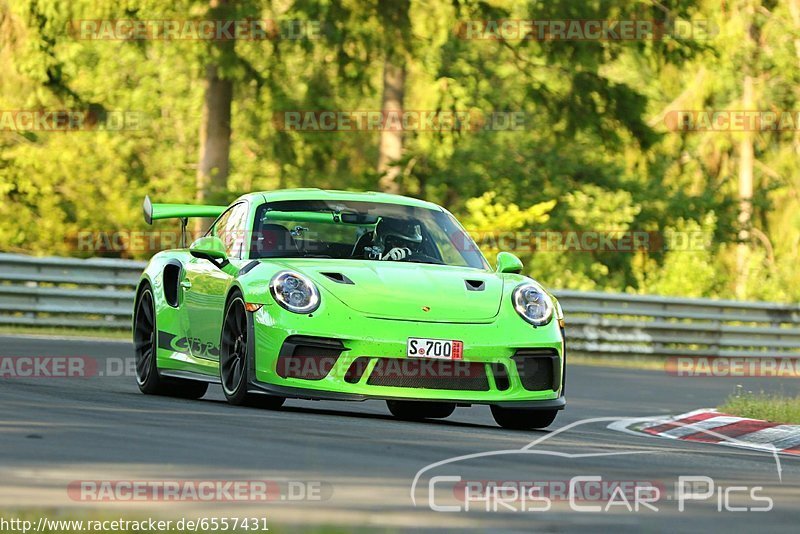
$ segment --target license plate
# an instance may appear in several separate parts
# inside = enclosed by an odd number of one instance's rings
[[[425,358],[449,360],[462,360],[463,356],[463,342],[456,340],[428,339],[429,338],[408,338],[407,343],[407,357],[412,358]]]

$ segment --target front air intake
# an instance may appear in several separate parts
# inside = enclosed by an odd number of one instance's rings
[[[494,379],[496,388],[501,391],[508,390],[510,386],[510,382],[507,369],[505,365],[501,363],[495,363],[491,365],[492,372]]]
[[[366,369],[370,362],[370,358],[366,357],[357,357],[351,364],[345,374],[344,379],[347,383],[354,384],[359,382],[366,370]]]
[[[512,358],[516,365],[517,371],[523,386],[526,390],[535,391],[552,390],[556,391],[560,389],[560,360],[556,349],[522,349],[517,351]]]
[[[341,341],[336,339],[302,336],[290,336],[285,341],[280,351],[276,366],[276,373],[283,378],[296,378],[308,380],[320,380],[328,375],[338,359],[341,353],[345,348]]]
[[[445,360],[383,358],[379,358],[367,381],[367,385],[380,386],[387,386],[420,389],[486,391],[490,390],[484,364],[479,362],[470,362]]]

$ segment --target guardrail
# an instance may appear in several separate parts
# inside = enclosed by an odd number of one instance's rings
[[[629,354],[662,356],[681,355],[730,356],[800,356],[800,306],[771,303],[682,298],[565,290],[556,292],[566,315],[568,346],[572,351],[597,355],[620,355]],[[22,255],[0,254],[0,325],[49,326],[80,328],[130,329],[135,286],[146,263],[126,260],[99,259],[37,258]]]
[[[22,255],[0,254],[0,325],[43,326],[119,329],[130,328],[135,287],[146,263],[125,260],[109,259],[36,258]]]
[[[564,310],[568,330],[567,343],[574,351],[601,355],[626,354],[669,356],[691,355],[737,357],[782,356],[800,356],[800,307],[795,305],[760,302],[751,302],[592,292],[558,291],[557,295]]]

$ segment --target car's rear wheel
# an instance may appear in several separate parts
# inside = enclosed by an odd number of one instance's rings
[[[541,429],[545,428],[554,422],[558,412],[557,410],[539,410],[520,408],[508,408],[492,405],[491,410],[493,417],[497,424],[504,428],[520,430]]]
[[[133,335],[137,384],[141,392],[146,394],[163,395],[194,399],[202,397],[206,393],[208,384],[203,382],[187,380],[166,378],[160,375],[157,365],[157,333],[155,308],[153,294],[150,286],[146,285],[140,292],[134,316],[134,328]]]
[[[409,401],[401,401],[387,400],[387,406],[392,415],[400,419],[411,421],[420,421],[426,419],[439,419],[448,417],[453,413],[456,407],[455,403],[435,402]]]
[[[220,348],[220,378],[224,394],[229,403],[235,405],[245,405],[276,409],[282,405],[285,399],[280,397],[248,392],[250,360],[254,355],[249,354],[247,318],[244,302],[240,294],[235,294],[229,301],[226,307],[223,324]]]

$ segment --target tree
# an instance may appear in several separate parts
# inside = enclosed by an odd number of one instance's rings
[[[404,108],[403,104],[406,79],[406,56],[408,48],[407,42],[411,23],[409,19],[410,0],[379,0],[377,7],[378,18],[384,30],[384,44],[385,56],[383,62],[383,81],[381,105],[381,112],[385,118],[391,114],[401,115]],[[399,164],[403,154],[403,129],[385,129],[380,132],[378,163],[377,170],[381,176],[379,185],[384,192],[400,193],[401,189],[398,179],[400,172]]]
[[[96,1],[0,0],[0,110],[84,109],[99,121],[116,110],[137,110],[144,119],[138,128],[84,132],[0,131],[0,249],[34,253],[148,257],[153,251],[129,248],[77,249],[75,235],[144,229],[139,206],[145,193],[162,201],[226,203],[242,192],[283,187],[308,187],[391,190],[441,203],[477,232],[563,232],[646,231],[660,235],[701,234],[708,237],[696,250],[656,249],[620,253],[612,250],[534,250],[525,243],[513,250],[523,257],[526,271],[550,286],[730,297],[778,300],[800,300],[796,260],[800,239],[800,178],[796,164],[800,135],[798,127],[757,131],[672,131],[665,120],[674,110],[796,110],[800,105],[800,2],[793,0],[688,1],[665,3],[478,1],[298,0],[276,3],[262,1],[182,0],[168,4],[154,0]],[[293,20],[320,27],[319,35],[294,39],[199,41],[153,39],[84,41],[68,34],[69,22],[82,19],[189,20]],[[712,21],[711,34],[635,40],[468,39],[458,30],[471,21],[533,20],[609,20]],[[486,120],[481,126],[437,131],[295,131],[277,126],[275,116],[286,111],[390,109],[468,113]],[[490,119],[495,114],[519,114],[525,119],[520,128],[496,128]],[[736,283],[745,272],[751,283]]]
[[[403,154],[403,129],[391,129],[385,128],[380,132],[379,152],[377,170],[380,175],[380,187],[383,191],[396,194],[400,192],[400,185],[398,179],[400,172],[399,162]],[[383,71],[383,92],[381,110],[383,116],[387,117],[391,114],[401,115],[403,111],[404,88],[406,75],[404,66],[399,66],[388,57],[384,62]]]
[[[747,294],[748,276],[748,264],[750,231],[753,207],[752,203],[753,189],[754,155],[753,133],[747,130],[741,133],[739,156],[739,213],[738,217],[739,229],[738,237],[740,242],[737,247],[737,259],[736,296],[741,299],[745,298]],[[743,9],[744,17],[744,32],[745,36],[744,45],[745,54],[743,67],[744,73],[742,85],[742,109],[746,111],[753,111],[754,105],[754,79],[752,73],[754,59],[752,55],[757,49],[755,45],[758,39],[757,34],[758,30],[753,20],[755,12],[752,1],[748,1]]]
[[[212,44],[210,58],[205,66],[204,95],[199,137],[199,158],[197,170],[196,202],[211,204],[220,202],[225,196],[229,171],[231,128],[231,109],[233,98],[233,81],[228,77],[223,77],[221,62],[230,61],[234,53],[234,40],[217,41]],[[210,0],[208,14],[211,20],[232,20],[228,0]],[[210,223],[198,219],[196,229],[198,233]]]

